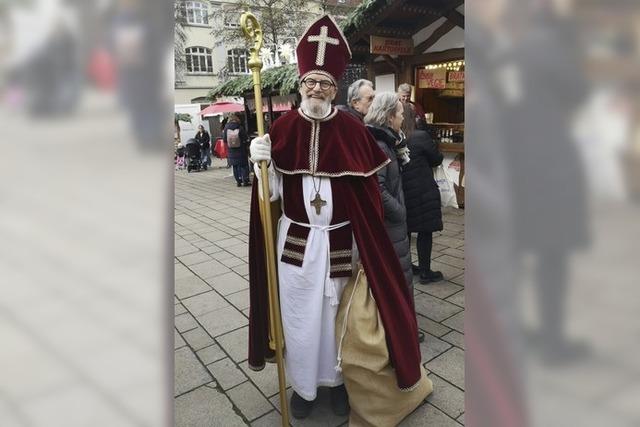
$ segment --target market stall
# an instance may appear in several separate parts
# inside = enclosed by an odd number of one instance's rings
[[[359,78],[366,78],[374,82],[376,91],[395,91],[402,82],[412,85],[412,101],[426,113],[425,119],[429,124],[429,130],[445,157],[445,166],[456,189],[458,206],[464,207],[464,153],[465,149],[464,130],[464,0],[444,0],[436,2],[419,0],[373,0],[362,3],[345,21],[343,28],[353,53],[353,63],[364,65],[363,72],[358,76],[352,76],[353,81]]]

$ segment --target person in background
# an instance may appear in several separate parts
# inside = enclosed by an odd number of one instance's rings
[[[411,101],[411,97],[412,89],[410,84],[404,83],[398,86],[397,92],[401,102],[410,104],[414,107],[413,110],[413,115],[415,122],[415,127],[422,130],[427,130],[427,125],[425,117],[425,113],[421,106]]]
[[[438,150],[433,140],[426,131],[415,129],[415,123],[406,119],[402,127],[407,139],[407,145],[411,154],[411,161],[402,169],[402,178],[406,211],[408,235],[410,240],[412,232],[417,232],[417,243],[418,265],[412,265],[413,274],[419,274],[419,280],[422,285],[443,280],[443,274],[438,271],[432,271],[430,267],[432,246],[432,233],[443,229],[440,193],[433,176],[432,168],[441,164],[444,156]],[[411,103],[403,103],[405,117],[412,117],[414,113]]]
[[[203,165],[207,166],[211,166],[211,147],[210,136],[208,132],[204,128],[204,127],[201,123],[198,127],[198,131],[195,137],[196,140],[200,146],[202,155],[202,161]]]
[[[220,123],[220,127],[224,132],[224,129],[228,121],[228,117],[224,117],[221,121]]]
[[[238,114],[232,114],[229,118],[227,123],[223,131],[223,139],[228,148],[228,162],[233,168],[233,174],[238,187],[243,186],[250,186],[249,175],[249,169],[247,148],[248,140],[247,134],[241,123]]]
[[[170,42],[168,38],[169,32],[165,31],[166,25],[172,22],[164,7],[150,7],[162,4],[151,0],[117,0],[115,6],[110,31],[117,71],[117,84],[119,97],[123,110],[128,115],[133,133],[139,146],[144,150],[163,150],[167,130],[165,118],[170,115],[169,105],[164,89],[163,73],[157,71],[164,66]]]
[[[223,138],[224,130],[228,122],[228,117],[223,117],[220,124],[221,134],[221,138]],[[228,157],[226,158],[227,162],[227,168],[230,168],[231,166],[230,162]],[[226,146],[226,142],[223,141],[223,142]]]
[[[347,104],[337,106],[337,109],[350,113],[360,121],[362,122],[369,109],[372,102],[375,96],[374,86],[371,81],[364,79],[359,79],[349,86],[347,94]]]
[[[400,262],[405,278],[406,284],[413,296],[413,277],[411,263],[410,241],[407,232],[406,211],[403,192],[401,171],[404,162],[398,152],[404,144],[404,137],[401,128],[404,119],[403,112],[403,105],[396,94],[391,92],[384,92],[377,95],[373,101],[364,120],[368,130],[376,140],[377,144],[391,160],[388,164],[377,172],[378,181],[384,210],[384,224],[393,245],[394,251]],[[424,340],[424,334],[418,331],[419,342]],[[404,165],[412,163],[410,161]]]

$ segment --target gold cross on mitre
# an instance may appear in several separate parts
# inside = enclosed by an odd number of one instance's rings
[[[308,42],[318,42],[318,47],[316,59],[316,65],[324,65],[326,48],[327,44],[338,45],[340,44],[339,39],[330,37],[328,37],[328,27],[324,25],[320,27],[320,34],[308,36],[307,39]]]
[[[319,193],[316,193],[315,197],[310,203],[315,209],[316,210],[316,214],[319,215],[321,211],[321,208],[327,204],[327,202],[320,197]]]

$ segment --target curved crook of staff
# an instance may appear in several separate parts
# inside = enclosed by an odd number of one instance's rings
[[[289,422],[283,354],[284,343],[279,302],[276,272],[274,238],[269,193],[268,165],[266,161],[260,161],[261,183],[263,197],[260,202],[261,206],[261,216],[263,223],[268,279],[269,309],[269,317],[271,336],[275,341],[275,345],[270,342],[271,348],[275,347],[276,358],[279,382],[279,391],[282,422],[282,426],[288,426]],[[261,27],[254,15],[249,12],[241,14],[240,22],[243,33],[254,44],[250,49],[250,57],[248,65],[252,72],[258,133],[260,137],[264,134],[264,126],[262,112],[261,78],[260,71],[263,65],[259,55],[263,42],[263,36]]]

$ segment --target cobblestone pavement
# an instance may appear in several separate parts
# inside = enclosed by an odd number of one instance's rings
[[[248,319],[249,294],[247,252],[250,187],[237,187],[229,169],[223,167],[224,161],[215,158],[212,169],[199,173],[179,171],[175,175],[175,384],[174,389],[176,426],[280,426],[277,375],[275,365],[268,365],[262,372],[252,372],[247,365]],[[415,284],[415,297],[419,326],[426,334],[425,342],[421,344],[422,360],[434,384],[434,391],[424,404],[402,422],[401,426],[458,426],[464,424],[464,211],[450,209],[445,212],[445,230],[434,235],[432,269],[443,271],[446,281],[428,285]],[[347,417],[334,417],[329,406],[327,391],[322,389],[311,416],[303,421],[291,419],[294,426],[347,426]],[[413,255],[416,260],[414,235]]]

